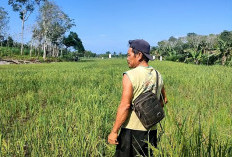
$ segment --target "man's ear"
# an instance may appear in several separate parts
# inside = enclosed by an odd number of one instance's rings
[[[138,56],[139,61],[141,61],[143,57],[143,54],[140,52],[137,54]]]

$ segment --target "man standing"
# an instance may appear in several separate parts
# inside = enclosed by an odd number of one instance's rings
[[[154,93],[156,92],[156,72],[154,68],[148,65],[148,60],[153,60],[150,54],[150,47],[149,43],[144,40],[141,39],[131,40],[129,42],[130,46],[128,50],[127,57],[127,61],[129,68],[133,68],[123,74],[123,88],[121,102],[118,108],[117,113],[116,120],[112,130],[108,137],[108,143],[117,145],[116,152],[115,156],[120,157],[132,157],[137,155],[148,156],[149,151],[151,155],[151,150],[148,149],[148,145],[145,141],[150,142],[153,146],[157,147],[157,129],[154,125],[149,131],[144,127],[135,113],[131,108],[131,105],[133,102],[140,94],[150,90]],[[162,78],[159,72],[158,75],[159,79],[158,85],[157,96],[162,96],[165,104],[167,100],[164,87]],[[162,105],[164,105],[162,100],[160,99]],[[121,128],[120,134],[118,135],[120,128]]]

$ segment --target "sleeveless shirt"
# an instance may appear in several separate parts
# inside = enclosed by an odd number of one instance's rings
[[[140,94],[145,92],[151,89],[153,93],[156,93],[156,72],[154,68],[150,66],[146,67],[142,66],[139,66],[135,68],[123,73],[123,75],[126,74],[130,80],[132,84],[133,88],[133,94],[132,103]],[[142,124],[134,111],[131,109],[130,111],[127,119],[122,126],[124,128],[130,129],[134,130],[147,131],[147,130]],[[160,96],[161,90],[163,86],[163,81],[161,76],[159,72],[157,70],[159,79],[158,86],[157,94],[159,100],[160,98]],[[156,128],[158,127],[154,126],[150,129],[153,130],[158,129]]]

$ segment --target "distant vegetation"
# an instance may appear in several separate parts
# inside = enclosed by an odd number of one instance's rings
[[[3,9],[5,8],[0,7],[0,45],[1,49],[0,52],[0,56],[5,58],[10,57],[16,57],[17,55],[21,58],[19,55],[23,56],[25,55],[29,57],[38,57],[38,58],[42,56],[43,60],[47,60],[47,57],[52,58],[57,58],[71,60],[75,60],[75,58],[85,56],[85,54],[88,56],[93,56],[97,55],[89,51],[85,51],[84,47],[81,40],[75,32],[70,32],[68,31],[75,25],[74,21],[70,19],[68,15],[61,10],[59,6],[58,6],[53,2],[45,0],[26,0],[22,1],[12,0],[7,1],[12,7],[13,11],[18,12],[20,18],[19,18],[22,22],[21,43],[20,43],[12,38],[11,35],[7,34],[7,30],[9,21],[8,13]],[[40,3],[40,5],[36,21],[33,27],[31,40],[25,44],[23,39],[25,23],[35,9]],[[71,49],[75,50],[74,53],[71,53]],[[64,35],[68,33],[69,32],[68,36]]]
[[[198,35],[195,33],[188,33],[187,36],[183,37],[176,38],[172,36],[167,40],[165,40],[158,42],[158,46],[156,47],[152,47],[152,53],[157,56],[164,56],[166,60],[198,64],[211,65],[215,64],[228,65],[232,66],[232,32],[230,31],[226,31],[226,30],[221,33],[217,35],[213,34],[202,36],[204,35]]]

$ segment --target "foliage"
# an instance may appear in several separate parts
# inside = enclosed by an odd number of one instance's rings
[[[227,43],[228,46],[231,46],[232,42],[232,32],[226,30],[224,31],[220,34],[220,39]]]
[[[67,14],[66,14],[61,10],[59,6],[54,3],[56,2],[45,1],[45,3],[41,6],[38,19],[37,20],[37,25],[38,26],[34,27],[33,34],[33,38],[38,41],[40,45],[43,45],[44,55],[43,53],[43,58],[45,59],[47,55],[47,51],[49,51],[50,56],[57,57],[59,56],[59,50],[62,49],[62,43],[64,35],[72,26],[74,26],[73,20],[70,19]]]
[[[1,42],[1,46],[10,47],[17,47],[17,44],[16,46],[17,43],[16,44],[11,36],[7,36],[9,37]]]
[[[24,33],[24,25],[25,21],[27,21],[29,17],[34,10],[36,5],[35,4],[39,5],[41,1],[45,1],[43,0],[8,0],[8,4],[12,6],[13,10],[13,11],[18,12],[19,12],[19,16],[22,21],[22,30],[21,34],[22,38],[21,45],[21,55],[23,55],[24,41],[23,43]]]
[[[13,58],[17,59],[15,58],[19,59],[26,56],[28,57],[25,57],[29,59],[31,57],[26,55],[30,54],[29,53],[29,49],[27,48],[25,48],[25,56],[24,54],[21,58],[20,55],[20,48],[18,47],[0,47],[0,57],[9,58],[15,57]]]
[[[5,29],[6,29],[9,22],[9,20],[8,13],[3,9],[5,8],[0,7],[0,43],[4,38]]]
[[[8,4],[12,6],[14,11],[19,12],[21,16],[23,13],[24,12],[29,12],[29,15],[33,10],[34,12],[35,7],[35,4],[39,5],[41,1],[44,1],[42,0],[8,0]]]
[[[85,57],[96,57],[96,53],[94,53],[90,51],[85,51],[84,54]]]
[[[188,63],[201,64],[212,65],[214,64],[231,65],[230,62],[232,46],[232,32],[230,31],[223,31],[221,34],[217,35],[211,34],[207,36],[197,35],[199,34],[193,33],[188,33],[186,37],[182,37],[176,38],[172,36],[167,40],[159,41],[158,43],[158,47],[154,50],[151,51],[152,53],[157,55],[158,56],[163,56],[166,60],[182,62]]]
[[[76,32],[69,32],[71,33],[67,36],[69,37],[64,37],[63,39],[63,43],[67,48],[72,47],[80,53],[84,53],[85,50],[81,40],[78,36]]]

